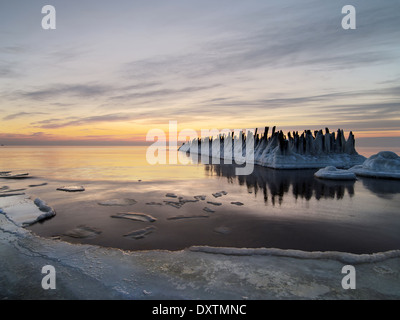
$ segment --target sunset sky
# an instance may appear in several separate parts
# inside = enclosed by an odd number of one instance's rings
[[[121,0],[113,1],[97,0],[71,1],[51,0],[41,1],[1,0],[0,6],[0,144],[141,144],[150,129],[159,128],[167,131],[169,121],[177,121],[179,129],[213,129],[262,128],[267,125],[286,130],[322,129],[328,127],[333,130],[355,131],[356,138],[373,138],[374,143],[393,143],[400,147],[400,1],[257,0],[153,0],[149,1]],[[352,4],[356,9],[356,30],[344,30],[341,25],[343,5]],[[56,30],[42,30],[42,6],[50,4],[56,8]]]

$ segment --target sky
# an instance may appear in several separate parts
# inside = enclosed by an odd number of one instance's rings
[[[179,129],[247,129],[268,126],[284,130],[324,129],[354,131],[356,138],[378,144],[400,144],[400,0],[377,1],[279,0],[115,0],[63,0],[0,0],[0,143],[9,145],[62,144],[94,145],[111,144],[143,144],[150,129],[163,129],[167,134],[169,121],[177,121]],[[56,8],[56,30],[42,29],[42,7],[49,4]],[[342,29],[342,7],[349,4],[356,8],[356,29]]]

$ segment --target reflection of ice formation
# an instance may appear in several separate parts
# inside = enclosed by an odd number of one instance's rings
[[[281,169],[323,168],[329,166],[334,166],[338,168],[349,168],[364,162],[365,158],[357,153],[355,149],[355,138],[351,131],[347,140],[345,139],[343,130],[338,129],[337,133],[334,132],[330,133],[327,127],[324,134],[322,130],[312,132],[308,129],[301,134],[297,132],[288,132],[287,136],[281,131],[276,131],[274,126],[271,134],[268,138],[269,127],[266,127],[264,133],[260,135],[256,130],[254,136],[249,130],[248,134],[254,141],[254,163],[262,166]],[[218,138],[209,137],[201,139],[195,139],[184,144],[179,149],[180,151],[201,154],[206,154],[216,158],[229,159],[238,152],[237,148],[242,148],[241,155],[245,155],[247,137],[244,133],[237,137],[232,134],[224,135],[220,134]],[[232,152],[229,151],[231,146]]]
[[[355,166],[349,170],[356,174],[356,175],[368,177],[379,178],[400,179],[400,157],[396,153],[389,151],[383,151],[372,156],[366,160],[363,164]]]
[[[303,198],[307,200],[314,198],[318,200],[322,198],[335,198],[340,199],[344,197],[346,193],[353,197],[354,193],[354,185],[355,181],[332,181],[316,179],[314,177],[315,170],[277,170],[256,166],[252,174],[245,176],[235,175],[235,165],[221,164],[205,165],[205,169],[209,175],[214,175],[226,177],[230,183],[238,182],[241,185],[246,185],[249,192],[256,194],[262,193],[265,202],[271,201],[273,205],[278,201],[279,204],[283,202],[283,197],[291,192],[295,198]]]

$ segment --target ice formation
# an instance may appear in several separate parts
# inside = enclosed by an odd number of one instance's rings
[[[314,174],[316,178],[335,180],[357,180],[356,175],[352,172],[348,170],[338,169],[337,168],[332,166],[327,167],[319,170]]]
[[[119,213],[115,215],[110,216],[114,218],[119,218],[131,220],[146,222],[156,222],[154,221],[158,220],[150,215],[141,213]]]
[[[12,172],[8,171],[2,171],[4,172],[0,172],[0,178],[9,179],[21,179],[30,178],[29,173],[26,173],[12,174]]]
[[[184,143],[179,149],[180,151],[189,152],[196,154],[208,155],[214,158],[219,158],[231,160],[237,154],[244,157],[246,154],[246,144],[247,140],[254,141],[254,163],[263,166],[278,169],[290,169],[323,168],[329,166],[334,166],[338,168],[348,168],[363,163],[366,158],[358,154],[355,148],[355,138],[351,131],[346,141],[343,130],[339,129],[335,132],[330,132],[328,128],[325,129],[325,133],[321,130],[317,130],[312,133],[311,130],[306,130],[300,134],[296,131],[290,132],[286,135],[281,131],[276,131],[276,127],[273,127],[272,134],[268,137],[269,127],[266,127],[264,133],[260,135],[256,129],[254,135],[250,130],[247,135],[242,133],[237,137],[230,133],[227,135],[220,134],[217,138],[209,137],[194,140]],[[232,152],[229,151],[230,147],[232,147]],[[225,146],[227,150],[225,153]]]
[[[78,192],[85,191],[85,188],[82,186],[62,186],[64,187],[60,187],[55,190],[70,192]]]
[[[98,203],[99,205],[106,206],[128,206],[133,205],[137,203],[137,201],[133,199],[126,198],[124,199],[112,199],[99,202]]]
[[[379,178],[400,179],[400,157],[396,153],[389,151],[382,151],[377,154],[373,155],[369,158],[361,165],[357,165],[351,168],[350,171],[354,172],[356,175],[368,177]]]
[[[38,222],[48,219],[52,217],[56,214],[53,208],[49,207],[42,199],[36,198],[33,202],[29,196],[21,195],[16,195],[6,198],[2,198],[1,205],[0,213],[3,213],[17,225],[22,227],[26,227]]]

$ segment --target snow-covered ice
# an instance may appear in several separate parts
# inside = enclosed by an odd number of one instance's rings
[[[329,166],[334,166],[338,168],[348,168],[363,163],[366,158],[358,154],[355,148],[355,138],[351,131],[346,141],[343,130],[339,129],[335,132],[331,132],[326,128],[324,134],[322,130],[312,132],[306,129],[301,135],[297,132],[290,132],[286,135],[281,131],[276,131],[274,126],[271,136],[268,136],[269,127],[266,127],[263,135],[258,135],[256,130],[255,135],[249,130],[247,137],[244,133],[238,137],[231,134],[217,137],[209,137],[201,139],[195,139],[185,143],[178,149],[183,152],[189,152],[195,154],[207,155],[214,158],[220,158],[230,160],[237,155],[245,157],[246,151],[246,145],[248,137],[252,138],[248,141],[254,141],[254,157],[247,158],[246,161],[263,166],[278,169],[302,169],[323,168]],[[228,147],[225,155],[225,143]],[[231,152],[228,148],[232,148]]]
[[[52,217],[56,214],[53,208],[49,206],[41,199],[37,198],[33,201],[29,196],[23,195],[16,195],[5,198],[1,198],[0,207],[0,212],[4,214],[17,225],[23,227],[29,226],[40,221],[48,219]]]
[[[337,169],[337,168],[332,166],[328,166],[328,167],[318,170],[314,175],[315,177],[323,179],[336,180],[357,180],[356,175],[352,172],[348,170],[341,169]]]
[[[373,155],[363,162],[364,163],[353,167],[349,170],[353,172],[357,175],[361,176],[377,178],[400,179],[400,157],[396,153],[389,151],[382,151],[374,155]]]

